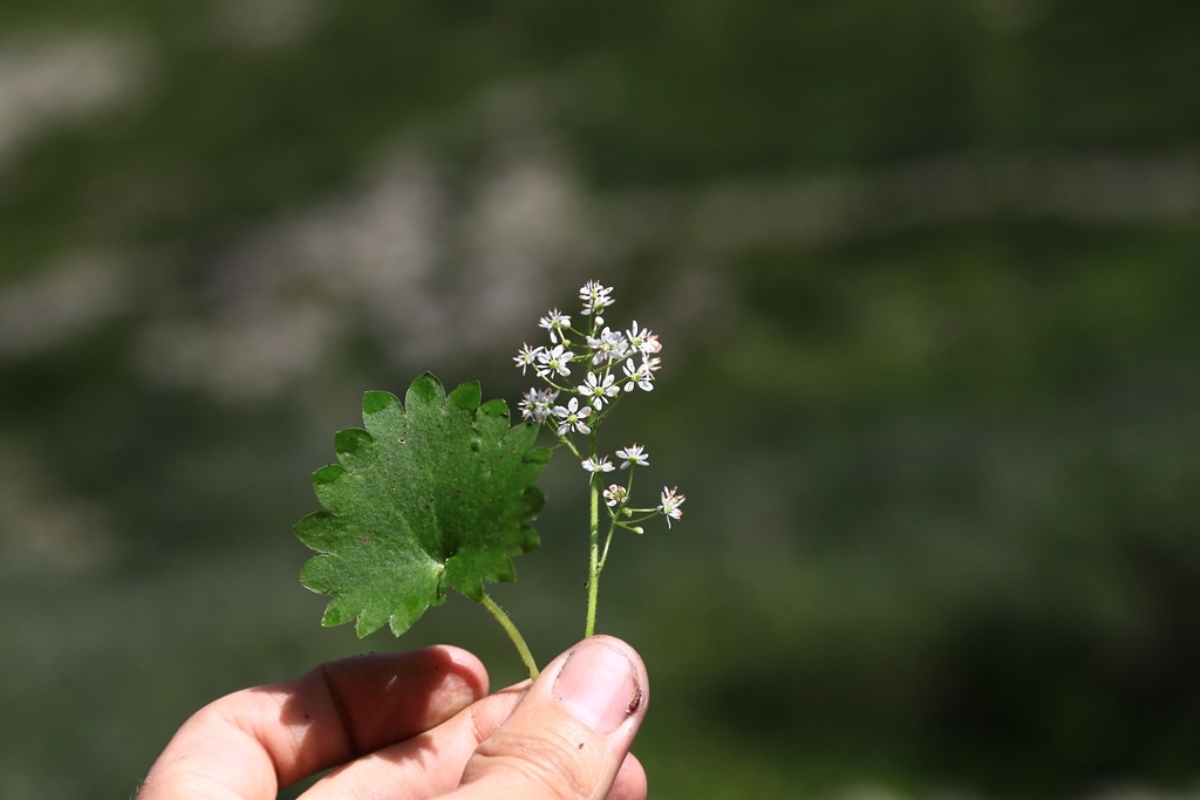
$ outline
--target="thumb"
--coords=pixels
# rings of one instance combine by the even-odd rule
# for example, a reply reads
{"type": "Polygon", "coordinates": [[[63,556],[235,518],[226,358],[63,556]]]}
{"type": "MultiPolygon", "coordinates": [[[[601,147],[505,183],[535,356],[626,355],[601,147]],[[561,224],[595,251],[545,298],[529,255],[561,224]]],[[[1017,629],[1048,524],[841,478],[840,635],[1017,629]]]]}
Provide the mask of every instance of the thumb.
{"type": "MultiPolygon", "coordinates": [[[[601,800],[608,796],[646,712],[648,701],[648,680],[644,664],[635,651],[619,639],[597,635],[585,640],[553,661],[529,689],[507,720],[481,743],[466,765],[459,790],[449,795],[456,800],[474,800],[478,798],[520,798],[524,800],[601,800]]],[[[645,797],[644,774],[632,757],[616,794],[645,797]]]]}

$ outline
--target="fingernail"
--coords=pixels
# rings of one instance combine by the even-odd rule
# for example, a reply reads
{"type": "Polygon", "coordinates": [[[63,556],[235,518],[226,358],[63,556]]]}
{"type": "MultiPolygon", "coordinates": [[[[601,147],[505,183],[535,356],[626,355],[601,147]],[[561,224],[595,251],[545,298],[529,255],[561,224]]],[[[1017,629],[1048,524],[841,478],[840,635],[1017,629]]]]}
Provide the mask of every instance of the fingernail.
{"type": "Polygon", "coordinates": [[[605,735],[615,730],[641,704],[642,696],[633,665],[623,653],[599,642],[585,642],[569,655],[565,664],[555,681],[553,694],[571,713],[598,733],[605,735]]]}

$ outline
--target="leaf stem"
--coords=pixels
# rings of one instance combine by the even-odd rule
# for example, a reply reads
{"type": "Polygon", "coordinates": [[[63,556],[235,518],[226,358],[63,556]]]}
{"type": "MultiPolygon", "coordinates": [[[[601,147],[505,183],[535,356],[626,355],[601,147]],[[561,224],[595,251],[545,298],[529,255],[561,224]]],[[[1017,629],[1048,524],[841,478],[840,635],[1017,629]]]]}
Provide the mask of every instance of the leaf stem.
{"type": "Polygon", "coordinates": [[[515,625],[507,614],[488,594],[484,593],[480,602],[493,616],[505,631],[515,646],[532,680],[538,678],[539,670],[533,657],[524,639],[515,625]]]}

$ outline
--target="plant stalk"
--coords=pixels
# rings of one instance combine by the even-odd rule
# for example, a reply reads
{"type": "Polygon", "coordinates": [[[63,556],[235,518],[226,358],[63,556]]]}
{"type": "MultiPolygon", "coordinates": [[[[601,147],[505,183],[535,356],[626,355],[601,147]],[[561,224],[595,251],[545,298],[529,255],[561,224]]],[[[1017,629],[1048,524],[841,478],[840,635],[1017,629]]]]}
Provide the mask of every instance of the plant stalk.
{"type": "Polygon", "coordinates": [[[588,598],[585,637],[591,637],[595,631],[600,571],[599,544],[599,489],[594,479],[591,483],[590,508],[590,523],[589,574],[587,586],[588,598]]]}
{"type": "Polygon", "coordinates": [[[529,674],[531,680],[538,678],[539,670],[533,657],[524,639],[515,625],[507,614],[488,594],[484,593],[482,597],[481,603],[493,616],[505,631],[515,646],[529,674]]]}

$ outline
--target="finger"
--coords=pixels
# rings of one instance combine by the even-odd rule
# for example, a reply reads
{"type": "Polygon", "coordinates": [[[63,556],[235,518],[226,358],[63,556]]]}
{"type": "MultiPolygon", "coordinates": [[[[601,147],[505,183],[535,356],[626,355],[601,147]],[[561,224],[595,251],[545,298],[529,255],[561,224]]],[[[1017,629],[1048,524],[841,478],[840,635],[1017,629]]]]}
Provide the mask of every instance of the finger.
{"type": "MultiPolygon", "coordinates": [[[[384,798],[391,800],[415,800],[446,794],[458,786],[466,764],[480,743],[489,737],[511,714],[530,684],[526,681],[482,699],[436,728],[407,740],[364,756],[324,776],[303,795],[303,800],[330,800],[384,798]]],[[[646,779],[641,763],[631,754],[626,757],[607,800],[633,800],[646,797],[646,779]]]]}
{"type": "MultiPolygon", "coordinates": [[[[530,687],[508,719],[480,744],[465,766],[461,787],[449,796],[457,800],[476,800],[499,797],[519,797],[525,800],[601,800],[609,794],[647,710],[649,681],[642,661],[628,645],[609,636],[591,637],[554,661],[530,687]]],[[[636,767],[632,767],[620,791],[638,791],[636,767]]]]}
{"type": "Polygon", "coordinates": [[[643,766],[633,753],[629,753],[625,758],[614,782],[605,800],[644,800],[648,794],[648,786],[646,774],[643,766]]]}
{"type": "MultiPolygon", "coordinates": [[[[411,800],[444,795],[458,786],[466,764],[478,746],[506,721],[529,687],[528,680],[478,701],[438,727],[407,740],[366,755],[326,775],[303,795],[303,800],[342,800],[347,797],[367,799],[411,800]]],[[[646,797],[646,778],[641,763],[631,754],[625,758],[607,800],[633,800],[646,797]]]]}
{"type": "Polygon", "coordinates": [[[479,700],[438,727],[364,756],[322,777],[303,796],[303,800],[343,800],[349,796],[363,800],[386,797],[390,800],[413,800],[444,795],[458,786],[465,766],[477,747],[508,718],[523,696],[530,683],[526,681],[479,700]]]}
{"type": "Polygon", "coordinates": [[[140,800],[184,800],[190,798],[274,798],[278,790],[306,776],[433,728],[487,693],[487,672],[475,656],[457,648],[433,647],[407,653],[363,656],[327,663],[291,681],[238,692],[209,704],[185,723],[152,768],[139,795],[140,800]]]}

